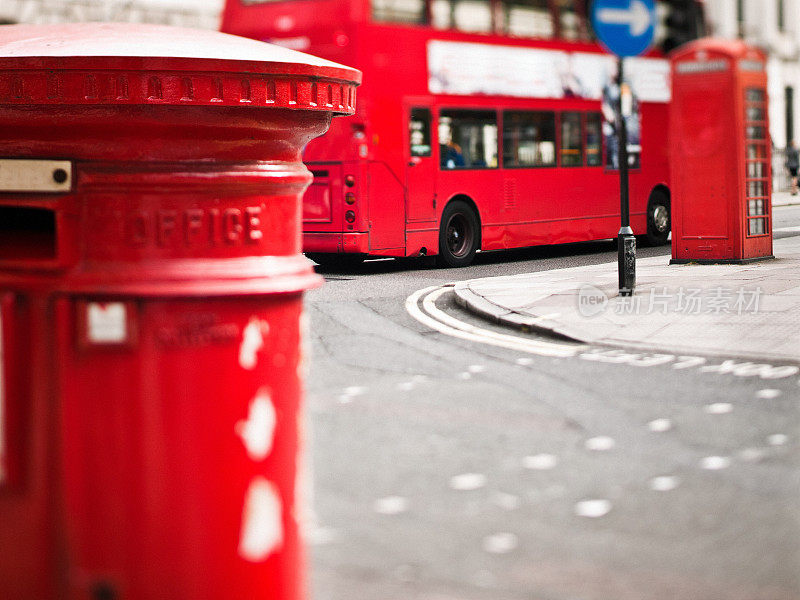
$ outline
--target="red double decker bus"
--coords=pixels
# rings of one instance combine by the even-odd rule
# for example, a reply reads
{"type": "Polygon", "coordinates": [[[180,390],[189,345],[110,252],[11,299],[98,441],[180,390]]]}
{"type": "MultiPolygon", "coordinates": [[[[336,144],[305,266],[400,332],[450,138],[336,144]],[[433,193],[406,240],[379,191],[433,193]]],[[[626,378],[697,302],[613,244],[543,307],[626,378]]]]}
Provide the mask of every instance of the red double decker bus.
{"type": "MultiPolygon", "coordinates": [[[[223,15],[222,31],[273,42],[361,69],[364,75],[355,117],[334,120],[328,134],[307,144],[303,159],[315,176],[303,204],[303,249],[320,264],[352,263],[369,256],[399,257],[436,255],[443,266],[469,265],[476,252],[615,237],[619,227],[619,180],[613,104],[617,96],[615,59],[600,48],[590,35],[586,0],[227,0],[223,15]]],[[[635,100],[627,122],[629,137],[631,227],[654,244],[666,243],[670,229],[667,145],[670,68],[658,49],[644,57],[626,60],[625,75],[635,100]]],[[[674,2],[661,2],[662,18],[681,20],[682,31],[702,33],[701,3],[681,0],[682,9],[670,8],[674,2]],[[665,16],[664,10],[683,11],[665,16]]],[[[307,101],[325,102],[322,96],[307,101]]]]}

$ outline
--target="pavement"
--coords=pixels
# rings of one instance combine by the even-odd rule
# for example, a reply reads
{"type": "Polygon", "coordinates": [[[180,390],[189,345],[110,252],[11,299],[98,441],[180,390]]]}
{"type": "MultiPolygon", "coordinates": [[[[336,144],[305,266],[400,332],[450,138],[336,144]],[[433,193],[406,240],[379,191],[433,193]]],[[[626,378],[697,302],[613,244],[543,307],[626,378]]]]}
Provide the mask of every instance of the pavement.
{"type": "MultiPolygon", "coordinates": [[[[567,338],[581,342],[684,355],[714,355],[768,361],[800,362],[800,229],[797,234],[774,240],[774,258],[742,265],[669,265],[670,256],[651,257],[637,260],[635,293],[630,297],[619,297],[617,263],[576,267],[555,271],[545,271],[509,276],[476,279],[459,282],[454,287],[457,303],[491,321],[525,330],[567,338]]],[[[799,197],[786,193],[773,196],[773,206],[800,204],[799,197]]]]}

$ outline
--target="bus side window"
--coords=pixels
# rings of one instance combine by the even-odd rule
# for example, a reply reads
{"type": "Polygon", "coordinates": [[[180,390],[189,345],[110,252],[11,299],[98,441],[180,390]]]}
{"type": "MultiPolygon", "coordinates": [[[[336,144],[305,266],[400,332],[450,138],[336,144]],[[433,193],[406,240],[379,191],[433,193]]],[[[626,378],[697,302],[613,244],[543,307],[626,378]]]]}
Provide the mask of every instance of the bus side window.
{"type": "Polygon", "coordinates": [[[567,167],[582,166],[583,162],[582,151],[582,147],[581,114],[576,112],[564,112],[561,116],[560,160],[561,167],[567,167]]]}
{"type": "Polygon", "coordinates": [[[586,116],[586,162],[587,166],[602,166],[602,143],[601,122],[602,118],[600,113],[588,113],[586,116]]]}
{"type": "Polygon", "coordinates": [[[413,157],[427,157],[431,156],[431,114],[429,109],[423,108],[412,108],[409,124],[410,155],[413,157]]]}
{"type": "Polygon", "coordinates": [[[442,169],[473,168],[496,168],[498,164],[498,143],[497,116],[494,111],[462,110],[441,110],[438,129],[440,149],[440,165],[442,169]]]}
{"type": "Polygon", "coordinates": [[[425,24],[427,19],[426,12],[426,4],[424,0],[371,0],[373,20],[377,22],[402,23],[409,24],[425,24]]]}
{"type": "Polygon", "coordinates": [[[501,27],[502,31],[511,35],[520,37],[549,39],[555,37],[555,28],[549,0],[508,0],[502,2],[502,9],[504,22],[501,27]]]}
{"type": "Polygon", "coordinates": [[[489,0],[432,0],[431,7],[432,25],[437,29],[455,29],[466,32],[490,33],[492,29],[492,6],[489,0]]]}
{"type": "Polygon", "coordinates": [[[555,143],[555,114],[551,112],[513,111],[503,111],[503,167],[530,167],[555,166],[556,162],[555,143]]]}

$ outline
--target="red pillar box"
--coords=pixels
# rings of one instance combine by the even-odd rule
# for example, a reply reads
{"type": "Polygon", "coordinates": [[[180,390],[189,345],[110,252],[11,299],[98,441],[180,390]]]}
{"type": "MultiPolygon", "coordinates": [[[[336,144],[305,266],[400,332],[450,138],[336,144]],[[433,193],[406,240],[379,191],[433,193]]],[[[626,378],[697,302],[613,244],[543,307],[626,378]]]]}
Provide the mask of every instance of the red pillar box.
{"type": "Polygon", "coordinates": [[[672,263],[740,263],[772,257],[771,192],[771,153],[768,116],[766,58],[763,52],[741,42],[704,39],[686,45],[672,55],[672,99],[670,125],[673,232],[672,263]]]}
{"type": "Polygon", "coordinates": [[[0,598],[94,600],[176,599],[301,599],[297,481],[300,444],[299,343],[303,290],[320,283],[300,247],[300,197],[312,178],[299,157],[304,144],[327,130],[332,115],[353,113],[359,71],[269,45],[219,33],[150,26],[89,24],[62,26],[5,26],[0,29],[0,480],[0,598]]]}

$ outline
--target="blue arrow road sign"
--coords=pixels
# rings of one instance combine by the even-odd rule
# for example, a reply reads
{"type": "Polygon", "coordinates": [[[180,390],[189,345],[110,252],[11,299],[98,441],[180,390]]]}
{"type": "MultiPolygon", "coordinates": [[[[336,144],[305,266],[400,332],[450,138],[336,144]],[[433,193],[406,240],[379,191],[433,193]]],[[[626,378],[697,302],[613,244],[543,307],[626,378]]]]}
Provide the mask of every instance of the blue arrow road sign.
{"type": "Polygon", "coordinates": [[[593,0],[591,11],[591,19],[594,31],[598,38],[611,53],[621,57],[636,56],[642,53],[650,47],[654,36],[656,21],[655,0],[593,0]]]}

